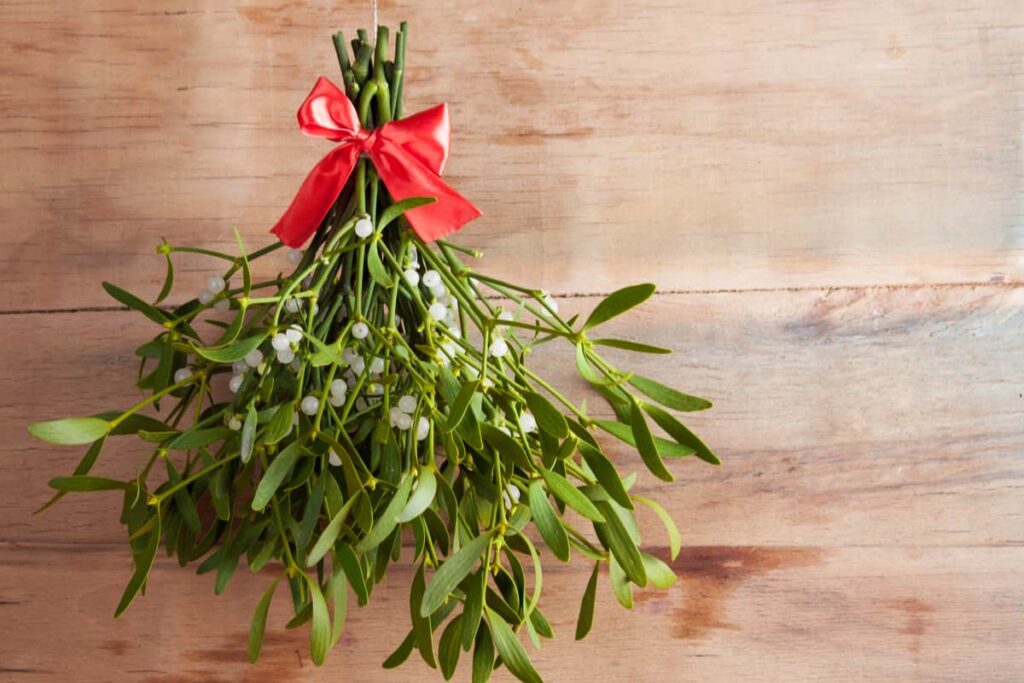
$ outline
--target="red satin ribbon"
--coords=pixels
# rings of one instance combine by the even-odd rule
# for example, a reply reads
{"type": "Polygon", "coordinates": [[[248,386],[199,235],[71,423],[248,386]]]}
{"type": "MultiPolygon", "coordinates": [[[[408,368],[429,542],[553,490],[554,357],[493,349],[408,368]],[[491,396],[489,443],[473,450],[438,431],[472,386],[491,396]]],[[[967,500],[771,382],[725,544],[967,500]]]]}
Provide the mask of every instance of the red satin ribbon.
{"type": "Polygon", "coordinates": [[[456,230],[482,214],[475,206],[440,179],[448,156],[450,130],[447,106],[442,104],[403,119],[387,123],[371,131],[362,129],[355,108],[345,94],[326,78],[320,77],[297,113],[300,130],[307,135],[325,138],[339,143],[309,173],[289,207],[272,230],[285,245],[298,248],[313,235],[341,191],[363,152],[369,156],[393,200],[398,201],[411,197],[435,197],[437,202],[414,208],[404,214],[421,240],[430,242],[456,230]]]}

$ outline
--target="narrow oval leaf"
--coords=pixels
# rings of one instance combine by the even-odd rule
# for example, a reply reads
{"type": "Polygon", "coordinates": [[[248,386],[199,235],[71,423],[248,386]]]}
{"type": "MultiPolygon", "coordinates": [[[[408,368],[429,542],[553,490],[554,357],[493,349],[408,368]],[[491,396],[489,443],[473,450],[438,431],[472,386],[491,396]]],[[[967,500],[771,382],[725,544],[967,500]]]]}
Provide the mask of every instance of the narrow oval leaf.
{"type": "Polygon", "coordinates": [[[307,566],[311,567],[317,564],[333,546],[341,531],[346,518],[354,503],[359,499],[358,495],[349,498],[338,511],[324,530],[310,551],[307,560],[307,566]]]}
{"type": "Polygon", "coordinates": [[[596,589],[600,566],[600,562],[595,562],[594,568],[590,577],[582,599],[576,627],[575,636],[575,640],[581,640],[586,637],[592,627],[596,597],[596,589]]]}
{"type": "Polygon", "coordinates": [[[487,612],[488,620],[497,650],[509,672],[525,683],[544,683],[530,660],[528,655],[514,632],[505,620],[488,607],[487,612]]]}
{"type": "Polygon", "coordinates": [[[46,442],[59,445],[79,445],[91,443],[107,435],[110,429],[110,425],[107,421],[93,417],[83,417],[81,418],[66,418],[36,423],[29,426],[28,431],[35,437],[46,442]]]}
{"type": "Polygon", "coordinates": [[[643,403],[643,408],[666,433],[680,445],[693,449],[697,457],[712,465],[720,465],[721,462],[717,455],[706,446],[701,439],[681,423],[671,414],[649,403],[643,403]]]}
{"type": "Polygon", "coordinates": [[[628,577],[621,566],[613,555],[609,560],[609,577],[615,597],[620,604],[627,609],[632,609],[634,604],[633,599],[633,590],[628,577]]]}
{"type": "Polygon", "coordinates": [[[601,450],[582,440],[578,444],[579,450],[585,461],[595,475],[600,485],[613,500],[627,509],[634,509],[625,487],[614,466],[601,450]]]}
{"type": "Polygon", "coordinates": [[[130,483],[102,477],[84,475],[77,475],[75,476],[57,477],[50,480],[48,485],[52,488],[64,492],[83,492],[121,489],[126,490],[134,485],[130,483]]]}
{"type": "Polygon", "coordinates": [[[611,503],[599,501],[595,503],[606,519],[606,523],[595,523],[595,527],[622,568],[628,578],[634,583],[641,587],[647,585],[647,578],[644,565],[638,548],[627,528],[613,508],[611,503]]]}
{"type": "Polygon", "coordinates": [[[168,316],[164,312],[140,299],[134,295],[108,282],[102,282],[103,289],[113,298],[124,305],[141,313],[146,317],[155,322],[161,325],[169,320],[168,316]]]}
{"type": "Polygon", "coordinates": [[[312,661],[318,666],[323,664],[330,646],[331,632],[330,618],[326,601],[322,593],[319,583],[313,578],[303,573],[309,588],[312,607],[312,623],[310,637],[310,651],[312,661]]]}
{"type": "Polygon", "coordinates": [[[465,588],[466,594],[462,616],[462,646],[465,651],[469,651],[477,636],[477,632],[480,627],[487,584],[488,571],[482,567],[473,576],[465,588]]]}
{"type": "Polygon", "coordinates": [[[629,378],[628,382],[641,392],[658,403],[666,407],[683,412],[702,411],[712,407],[712,403],[705,399],[685,394],[648,378],[634,374],[629,378]]]}
{"type": "Polygon", "coordinates": [[[497,529],[487,531],[468,542],[457,552],[442,563],[432,578],[424,593],[420,606],[420,615],[427,618],[440,607],[463,579],[468,575],[471,570],[481,559],[482,554],[489,548],[490,541],[497,529]]]}
{"type": "Polygon", "coordinates": [[[131,604],[145,583],[147,579],[159,547],[161,535],[161,519],[158,512],[155,518],[154,526],[147,539],[145,547],[136,555],[137,566],[124,591],[114,614],[115,618],[119,617],[131,604]]]}
{"type": "Polygon", "coordinates": [[[384,660],[382,667],[386,669],[396,668],[406,661],[412,652],[415,642],[414,633],[410,632],[396,649],[384,660]]]}
{"type": "Polygon", "coordinates": [[[424,512],[433,501],[437,487],[436,476],[433,470],[427,466],[420,470],[419,475],[416,480],[416,485],[405,506],[397,517],[399,523],[406,523],[417,517],[424,512]]]}
{"type": "Polygon", "coordinates": [[[263,442],[267,444],[275,444],[279,442],[289,434],[293,427],[294,411],[294,407],[292,403],[288,402],[280,405],[275,412],[263,434],[263,442]]]}
{"type": "Polygon", "coordinates": [[[667,511],[660,504],[653,500],[645,497],[635,496],[634,500],[648,506],[659,518],[665,527],[669,538],[670,558],[675,560],[681,549],[681,537],[678,529],[674,521],[667,511]]]}
{"type": "Polygon", "coordinates": [[[438,663],[445,680],[450,680],[456,670],[461,651],[460,647],[461,625],[461,614],[450,621],[442,633],[439,643],[438,656],[438,663]]]}
{"type": "Polygon", "coordinates": [[[451,405],[450,404],[446,428],[449,432],[454,430],[461,422],[471,401],[479,386],[479,380],[465,383],[461,386],[459,393],[451,405]]]}
{"type": "Polygon", "coordinates": [[[533,392],[524,392],[524,397],[528,407],[535,417],[540,428],[557,439],[562,439],[569,435],[568,426],[564,415],[543,395],[533,392]]]}
{"type": "Polygon", "coordinates": [[[538,468],[547,486],[557,498],[583,516],[593,521],[604,522],[604,517],[588,498],[563,476],[553,471],[542,468],[538,468]]]}
{"type": "Polygon", "coordinates": [[[608,338],[590,339],[594,345],[600,345],[635,352],[653,354],[668,354],[672,353],[671,349],[651,345],[632,341],[608,338]]]}
{"type": "Polygon", "coordinates": [[[190,450],[208,445],[212,443],[231,436],[235,432],[226,427],[216,427],[205,429],[190,429],[183,432],[167,445],[168,448],[174,450],[190,450]]]}
{"type": "Polygon", "coordinates": [[[434,203],[437,198],[429,197],[409,197],[388,206],[381,214],[378,220],[377,230],[382,231],[388,225],[404,213],[420,206],[434,203]]]}
{"type": "Polygon", "coordinates": [[[379,248],[376,241],[370,243],[367,254],[367,267],[372,279],[386,289],[392,288],[395,284],[387,269],[381,260],[379,252],[379,248]]]}
{"type": "Polygon", "coordinates": [[[205,358],[220,363],[229,363],[240,360],[259,347],[266,338],[266,332],[236,340],[225,346],[217,347],[193,347],[196,353],[205,358]]]}
{"type": "Polygon", "coordinates": [[[587,358],[584,344],[576,344],[575,358],[577,369],[580,375],[589,382],[593,384],[607,384],[609,380],[605,377],[597,372],[591,367],[587,358]]]}
{"type": "Polygon", "coordinates": [[[557,558],[563,561],[568,561],[570,554],[568,540],[565,530],[550,503],[545,490],[540,481],[534,480],[529,487],[529,505],[535,523],[545,542],[557,558]]]}
{"type": "Polygon", "coordinates": [[[493,670],[495,659],[493,641],[488,628],[485,624],[481,624],[476,634],[472,662],[472,683],[487,683],[493,670]]]}
{"type": "Polygon", "coordinates": [[[398,524],[398,515],[405,508],[413,481],[412,476],[406,476],[400,484],[386,508],[374,522],[370,530],[355,547],[356,553],[363,554],[376,547],[386,539],[398,524]]]}
{"type": "Polygon", "coordinates": [[[240,451],[240,458],[243,463],[248,463],[252,455],[255,442],[255,434],[257,426],[257,412],[254,404],[250,404],[241,432],[240,451]]]}
{"type": "Polygon", "coordinates": [[[602,300],[594,309],[583,325],[582,330],[587,330],[611,319],[638,305],[650,297],[656,289],[655,284],[645,283],[630,286],[614,291],[602,300]]]}
{"type": "Polygon", "coordinates": [[[642,560],[644,564],[646,573],[651,584],[655,587],[661,589],[665,589],[673,585],[676,581],[677,577],[668,565],[658,558],[646,553],[641,553],[642,560]]]}
{"type": "MultiPolygon", "coordinates": [[[[638,442],[630,424],[625,424],[608,420],[593,420],[594,424],[620,440],[634,447],[638,447],[638,442]]],[[[657,451],[661,456],[674,458],[691,456],[695,453],[694,449],[660,437],[653,438],[657,451]]],[[[632,422],[632,411],[626,418],[632,422]]]]}
{"type": "Polygon", "coordinates": [[[261,651],[265,632],[268,613],[272,598],[279,579],[275,579],[270,585],[261,598],[255,610],[249,633],[248,642],[248,658],[251,663],[256,662],[261,651]]]}
{"type": "Polygon", "coordinates": [[[650,472],[663,481],[670,482],[674,480],[673,475],[667,470],[655,444],[654,438],[646,422],[645,416],[637,400],[630,396],[631,404],[630,426],[636,443],[637,449],[644,463],[650,472]]]}
{"type": "Polygon", "coordinates": [[[174,281],[174,268],[172,259],[170,255],[170,250],[166,248],[166,242],[164,242],[159,250],[164,253],[166,261],[166,273],[163,285],[153,305],[158,304],[165,300],[172,290],[174,281]]]}
{"type": "Polygon", "coordinates": [[[302,451],[302,442],[293,442],[274,458],[260,480],[251,503],[251,508],[255,511],[262,511],[291,471],[302,451]]]}

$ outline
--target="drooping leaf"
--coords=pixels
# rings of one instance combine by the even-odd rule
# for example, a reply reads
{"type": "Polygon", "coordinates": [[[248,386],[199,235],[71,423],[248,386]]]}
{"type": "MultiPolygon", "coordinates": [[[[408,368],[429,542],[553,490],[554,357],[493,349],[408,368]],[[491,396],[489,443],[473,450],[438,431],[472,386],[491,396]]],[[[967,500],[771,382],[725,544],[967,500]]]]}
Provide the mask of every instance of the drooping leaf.
{"type": "Polygon", "coordinates": [[[605,520],[601,514],[589,499],[564,477],[556,472],[542,468],[538,468],[547,486],[557,498],[583,516],[591,520],[600,522],[605,520]]]}
{"type": "Polygon", "coordinates": [[[196,353],[206,359],[220,363],[230,363],[244,359],[250,353],[258,348],[266,340],[266,332],[233,341],[225,346],[217,347],[193,347],[196,353]]]}
{"type": "Polygon", "coordinates": [[[450,680],[456,669],[461,652],[460,646],[461,624],[461,614],[452,619],[443,631],[439,642],[438,655],[438,664],[445,680],[450,680]]]}
{"type": "Polygon", "coordinates": [[[163,285],[157,297],[154,302],[154,306],[165,300],[172,290],[174,281],[174,270],[173,261],[170,254],[171,253],[165,240],[157,251],[164,254],[166,262],[166,273],[163,285]]]}
{"type": "Polygon", "coordinates": [[[247,464],[252,455],[255,442],[255,436],[257,425],[257,412],[254,404],[250,404],[243,425],[241,432],[240,451],[240,460],[247,464]]]}
{"type": "Polygon", "coordinates": [[[600,562],[595,562],[594,568],[589,579],[582,599],[576,627],[575,636],[575,640],[581,640],[586,637],[592,627],[596,597],[596,589],[600,566],[600,562]]]}
{"type": "Polygon", "coordinates": [[[469,406],[471,401],[479,386],[479,380],[463,383],[458,394],[454,401],[450,404],[446,428],[449,431],[453,431],[459,426],[469,406]]]}
{"type": "Polygon", "coordinates": [[[645,497],[635,496],[634,500],[646,505],[659,517],[666,529],[669,538],[670,558],[675,560],[681,549],[681,539],[679,531],[674,521],[667,511],[660,504],[653,500],[645,497]]]}
{"type": "Polygon", "coordinates": [[[394,286],[394,281],[381,259],[378,245],[376,241],[372,241],[368,246],[367,255],[367,268],[372,279],[384,288],[389,289],[394,286]]]}
{"type": "Polygon", "coordinates": [[[421,515],[433,501],[437,486],[436,475],[431,467],[420,468],[419,475],[416,479],[416,485],[405,506],[397,517],[399,523],[406,523],[421,515]]]}
{"type": "Polygon", "coordinates": [[[486,623],[482,623],[476,633],[472,661],[472,683],[487,683],[493,670],[495,661],[494,646],[490,631],[486,623]]]}
{"type": "Polygon", "coordinates": [[[261,598],[254,612],[248,638],[248,658],[251,663],[257,661],[262,648],[269,609],[274,592],[279,579],[275,579],[270,585],[261,598]]]}
{"type": "Polygon", "coordinates": [[[307,556],[307,566],[311,567],[317,564],[333,546],[341,531],[347,516],[353,505],[360,498],[356,496],[348,498],[324,529],[317,541],[307,556]]]}
{"type": "Polygon", "coordinates": [[[119,617],[131,604],[145,583],[147,579],[159,547],[161,535],[161,521],[158,507],[152,531],[147,536],[146,545],[135,555],[136,567],[129,581],[115,610],[114,617],[119,617]]]}
{"type": "Polygon", "coordinates": [[[472,539],[453,555],[446,559],[440,566],[427,587],[420,605],[420,615],[426,617],[432,614],[443,604],[458,585],[481,559],[482,554],[488,549],[496,529],[491,529],[472,539]]]}
{"type": "Polygon", "coordinates": [[[536,419],[539,428],[557,439],[562,439],[568,436],[568,426],[564,415],[543,395],[533,392],[524,392],[524,397],[528,407],[536,419]]]}
{"type": "Polygon", "coordinates": [[[644,587],[647,583],[647,578],[643,562],[637,545],[618,514],[613,508],[611,503],[599,501],[595,504],[607,521],[603,523],[594,523],[598,533],[618,562],[629,579],[639,586],[644,587]]]}
{"type": "MultiPolygon", "coordinates": [[[[608,420],[593,420],[594,424],[620,440],[639,449],[637,440],[631,425],[608,420]]],[[[652,437],[658,454],[664,457],[671,457],[676,458],[694,455],[694,449],[659,437],[652,437]]],[[[630,409],[630,421],[632,421],[632,407],[630,409]]]]}
{"type": "Polygon", "coordinates": [[[559,519],[548,500],[546,492],[540,481],[534,480],[529,487],[529,505],[535,523],[545,542],[557,558],[563,561],[568,561],[570,553],[567,534],[559,519]]]}
{"type": "Polygon", "coordinates": [[[83,417],[81,418],[66,418],[36,423],[29,426],[29,432],[35,437],[46,442],[59,445],[79,445],[91,443],[107,435],[110,429],[110,423],[104,420],[93,417],[83,417]]]}
{"type": "Polygon", "coordinates": [[[397,648],[385,660],[382,665],[383,668],[388,669],[396,668],[406,661],[411,653],[415,644],[414,633],[410,632],[403,640],[397,648]]]}
{"type": "Polygon", "coordinates": [[[303,451],[303,445],[301,441],[295,441],[275,456],[260,480],[253,497],[251,508],[258,512],[264,509],[290,472],[303,451]]]}
{"type": "Polygon", "coordinates": [[[717,455],[706,446],[700,438],[677,420],[674,416],[652,404],[644,402],[642,407],[666,433],[679,444],[693,450],[697,457],[713,465],[719,465],[721,462],[717,455]]]}
{"type": "Polygon", "coordinates": [[[641,553],[642,560],[644,564],[645,571],[651,584],[655,587],[661,589],[665,589],[671,586],[676,582],[677,578],[675,574],[668,565],[658,558],[646,553],[641,553]]]}
{"type": "Polygon", "coordinates": [[[77,475],[73,476],[57,477],[50,480],[48,485],[52,488],[64,492],[81,492],[124,489],[132,488],[133,484],[108,478],[85,475],[77,475]]]}
{"type": "Polygon", "coordinates": [[[634,352],[653,354],[668,354],[672,353],[671,349],[637,342],[634,341],[608,338],[591,339],[592,344],[611,347],[634,352]]]}
{"type": "Polygon", "coordinates": [[[631,396],[631,409],[630,424],[637,448],[642,460],[650,472],[663,481],[670,482],[674,480],[673,476],[664,465],[643,412],[637,400],[631,396]]]}
{"type": "Polygon", "coordinates": [[[309,588],[309,592],[312,605],[312,624],[310,636],[310,651],[312,660],[317,666],[322,665],[325,660],[327,652],[330,646],[331,632],[330,618],[326,601],[322,593],[320,585],[315,578],[303,573],[309,588]]]}
{"type": "Polygon", "coordinates": [[[291,402],[286,402],[278,407],[263,434],[262,441],[267,444],[276,444],[286,437],[291,431],[293,427],[294,407],[291,402]]]}
{"type": "Polygon", "coordinates": [[[634,374],[627,380],[639,391],[663,406],[676,410],[686,412],[707,410],[712,407],[712,403],[705,399],[685,394],[662,384],[654,380],[634,374]]]}
{"type": "Polygon", "coordinates": [[[487,612],[488,620],[497,650],[504,664],[513,675],[524,683],[543,683],[526,652],[515,633],[504,619],[488,607],[487,612]]]}
{"type": "Polygon", "coordinates": [[[632,609],[633,605],[633,590],[629,578],[614,555],[609,560],[609,577],[615,597],[620,604],[627,609],[632,609]]]}
{"type": "Polygon", "coordinates": [[[481,567],[466,583],[466,596],[463,609],[462,632],[462,646],[465,651],[469,651],[475,641],[483,613],[483,609],[486,590],[488,573],[485,567],[481,567]]]}
{"type": "Polygon", "coordinates": [[[406,505],[413,480],[412,476],[406,476],[399,486],[388,504],[380,516],[374,520],[374,524],[364,538],[356,545],[355,550],[362,555],[381,544],[391,533],[399,523],[398,516],[406,505]]]}
{"type": "Polygon", "coordinates": [[[409,197],[388,206],[381,214],[377,223],[377,231],[380,232],[392,222],[403,214],[417,207],[434,203],[437,198],[429,197],[409,197]]]}
{"type": "Polygon", "coordinates": [[[110,296],[122,304],[141,313],[152,321],[162,325],[169,320],[167,314],[132,294],[108,282],[103,282],[102,287],[110,296]]]}
{"type": "Polygon", "coordinates": [[[582,330],[585,331],[621,314],[645,301],[653,294],[656,288],[654,284],[644,283],[625,287],[613,292],[603,299],[594,309],[583,325],[582,330]]]}

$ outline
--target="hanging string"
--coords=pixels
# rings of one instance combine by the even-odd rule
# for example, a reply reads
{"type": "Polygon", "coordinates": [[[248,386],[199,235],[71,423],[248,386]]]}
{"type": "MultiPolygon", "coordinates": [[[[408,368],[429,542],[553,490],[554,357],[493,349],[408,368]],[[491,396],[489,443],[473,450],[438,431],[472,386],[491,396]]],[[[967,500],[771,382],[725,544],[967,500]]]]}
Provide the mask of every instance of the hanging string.
{"type": "Polygon", "coordinates": [[[371,12],[372,22],[371,20],[372,29],[370,35],[372,40],[375,40],[376,38],[378,27],[378,5],[377,0],[371,0],[371,12]]]}

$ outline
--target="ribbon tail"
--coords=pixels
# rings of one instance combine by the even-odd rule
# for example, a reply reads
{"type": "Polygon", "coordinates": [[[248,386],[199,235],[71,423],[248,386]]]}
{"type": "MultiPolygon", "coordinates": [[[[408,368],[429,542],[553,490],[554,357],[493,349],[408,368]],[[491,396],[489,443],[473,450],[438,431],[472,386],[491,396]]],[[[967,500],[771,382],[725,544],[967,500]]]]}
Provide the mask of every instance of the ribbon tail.
{"type": "Polygon", "coordinates": [[[299,248],[314,234],[340,193],[355,166],[359,153],[358,146],[346,143],[335,148],[319,161],[308,174],[288,208],[271,231],[286,245],[293,248],[299,248]]]}
{"type": "Polygon", "coordinates": [[[405,153],[397,146],[383,145],[370,154],[380,177],[395,202],[412,197],[434,197],[436,202],[411,209],[404,214],[415,232],[426,244],[460,229],[463,225],[480,216],[481,212],[468,200],[457,192],[417,159],[405,153]]]}

